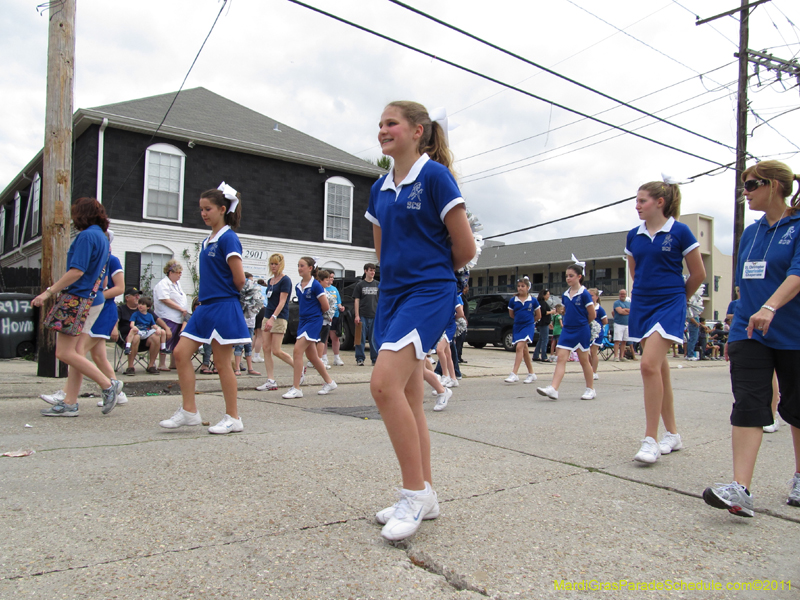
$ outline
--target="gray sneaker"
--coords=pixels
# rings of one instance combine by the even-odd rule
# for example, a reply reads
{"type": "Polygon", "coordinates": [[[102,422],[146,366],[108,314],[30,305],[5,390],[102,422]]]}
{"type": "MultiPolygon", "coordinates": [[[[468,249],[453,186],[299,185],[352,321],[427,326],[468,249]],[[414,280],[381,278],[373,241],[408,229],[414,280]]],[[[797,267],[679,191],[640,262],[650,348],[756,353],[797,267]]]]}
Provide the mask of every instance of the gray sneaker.
{"type": "Polygon", "coordinates": [[[744,517],[754,517],[752,495],[748,494],[745,487],[734,481],[729,484],[716,484],[716,488],[706,488],[703,493],[703,499],[709,505],[716,508],[728,510],[731,514],[744,517]]]}
{"type": "Polygon", "coordinates": [[[787,504],[796,507],[800,507],[800,473],[796,472],[792,480],[790,481],[791,489],[789,496],[787,500],[787,504]]]}
{"type": "Polygon", "coordinates": [[[79,407],[78,403],[72,404],[66,404],[63,400],[59,400],[49,408],[40,410],[43,416],[64,417],[75,417],[79,416],[79,407]]]}
{"type": "Polygon", "coordinates": [[[102,391],[103,407],[101,411],[104,414],[108,414],[114,409],[117,404],[119,395],[123,388],[123,384],[121,381],[112,379],[110,387],[102,391]]]}

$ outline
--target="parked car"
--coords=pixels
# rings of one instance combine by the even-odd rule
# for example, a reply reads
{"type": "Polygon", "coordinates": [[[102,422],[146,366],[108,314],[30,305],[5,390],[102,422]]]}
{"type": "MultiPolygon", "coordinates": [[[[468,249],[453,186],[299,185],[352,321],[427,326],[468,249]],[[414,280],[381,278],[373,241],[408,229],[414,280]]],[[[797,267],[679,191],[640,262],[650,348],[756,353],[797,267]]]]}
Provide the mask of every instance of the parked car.
{"type": "MultiPolygon", "coordinates": [[[[466,342],[476,348],[482,348],[489,344],[504,348],[508,351],[514,351],[513,340],[513,319],[508,312],[508,303],[513,294],[487,294],[472,296],[468,301],[470,313],[466,338],[466,342]]],[[[535,331],[532,346],[538,339],[538,331],[535,331]]]]}

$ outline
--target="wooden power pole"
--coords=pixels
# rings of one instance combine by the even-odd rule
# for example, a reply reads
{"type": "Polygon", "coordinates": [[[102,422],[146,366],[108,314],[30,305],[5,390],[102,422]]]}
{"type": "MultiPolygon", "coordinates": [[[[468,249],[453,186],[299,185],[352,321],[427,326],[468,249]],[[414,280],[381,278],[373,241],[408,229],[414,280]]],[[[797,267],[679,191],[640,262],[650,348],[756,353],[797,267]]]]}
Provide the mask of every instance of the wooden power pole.
{"type": "MultiPolygon", "coordinates": [[[[66,257],[70,242],[71,204],[73,83],[74,77],[76,0],[62,0],[50,4],[47,73],[47,91],[43,163],[41,261],[41,284],[43,290],[59,279],[66,271],[66,257]]],[[[67,377],[67,365],[59,363],[55,356],[56,333],[39,326],[38,341],[38,375],[46,377],[67,377]]],[[[55,301],[51,298],[42,306],[41,315],[45,315],[55,301]]]]}

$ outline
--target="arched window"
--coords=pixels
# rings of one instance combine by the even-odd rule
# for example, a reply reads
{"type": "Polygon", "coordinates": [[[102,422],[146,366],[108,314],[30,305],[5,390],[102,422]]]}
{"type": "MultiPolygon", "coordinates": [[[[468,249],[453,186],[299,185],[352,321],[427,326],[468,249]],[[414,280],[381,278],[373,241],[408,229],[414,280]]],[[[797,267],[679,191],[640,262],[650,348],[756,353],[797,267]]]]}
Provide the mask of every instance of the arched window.
{"type": "Polygon", "coordinates": [[[335,278],[340,278],[344,277],[344,266],[340,263],[336,261],[328,261],[320,267],[333,273],[335,278]]]}
{"type": "Polygon", "coordinates": [[[145,187],[143,207],[143,218],[175,222],[182,222],[182,206],[184,183],[185,154],[180,150],[172,145],[160,143],[152,145],[146,150],[145,177],[145,187]]]}
{"type": "Polygon", "coordinates": [[[34,174],[31,190],[30,200],[31,204],[31,236],[35,236],[39,234],[40,220],[41,185],[41,178],[38,172],[34,174]]]}
{"type": "Polygon", "coordinates": [[[329,178],[325,183],[325,219],[324,240],[351,242],[353,197],[354,185],[348,180],[339,176],[329,178]]]}
{"type": "Polygon", "coordinates": [[[170,249],[161,245],[149,245],[141,253],[140,288],[152,295],[152,289],[164,276],[163,270],[168,261],[172,259],[174,255],[170,249]]]}

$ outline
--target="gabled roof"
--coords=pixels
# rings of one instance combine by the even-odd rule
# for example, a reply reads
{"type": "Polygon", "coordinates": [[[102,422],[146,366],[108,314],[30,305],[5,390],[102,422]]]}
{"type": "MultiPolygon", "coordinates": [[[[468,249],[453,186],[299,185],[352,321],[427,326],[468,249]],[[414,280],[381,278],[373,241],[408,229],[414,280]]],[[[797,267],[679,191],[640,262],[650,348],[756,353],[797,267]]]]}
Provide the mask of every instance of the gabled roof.
{"type": "Polygon", "coordinates": [[[623,257],[628,231],[618,232],[533,242],[484,248],[480,256],[477,266],[473,270],[554,264],[568,265],[572,262],[571,257],[572,253],[581,261],[619,259],[623,257]]]}
{"type": "Polygon", "coordinates": [[[357,174],[377,177],[384,174],[384,170],[346,152],[292,128],[277,120],[254,111],[204,88],[200,87],[179,92],[176,100],[175,92],[86,109],[79,109],[74,117],[76,136],[91,123],[98,123],[107,117],[111,126],[151,134],[158,128],[171,103],[175,101],[158,133],[167,137],[175,137],[182,140],[260,155],[287,161],[340,170],[357,174]],[[277,122],[280,131],[273,130],[277,122]]]}

